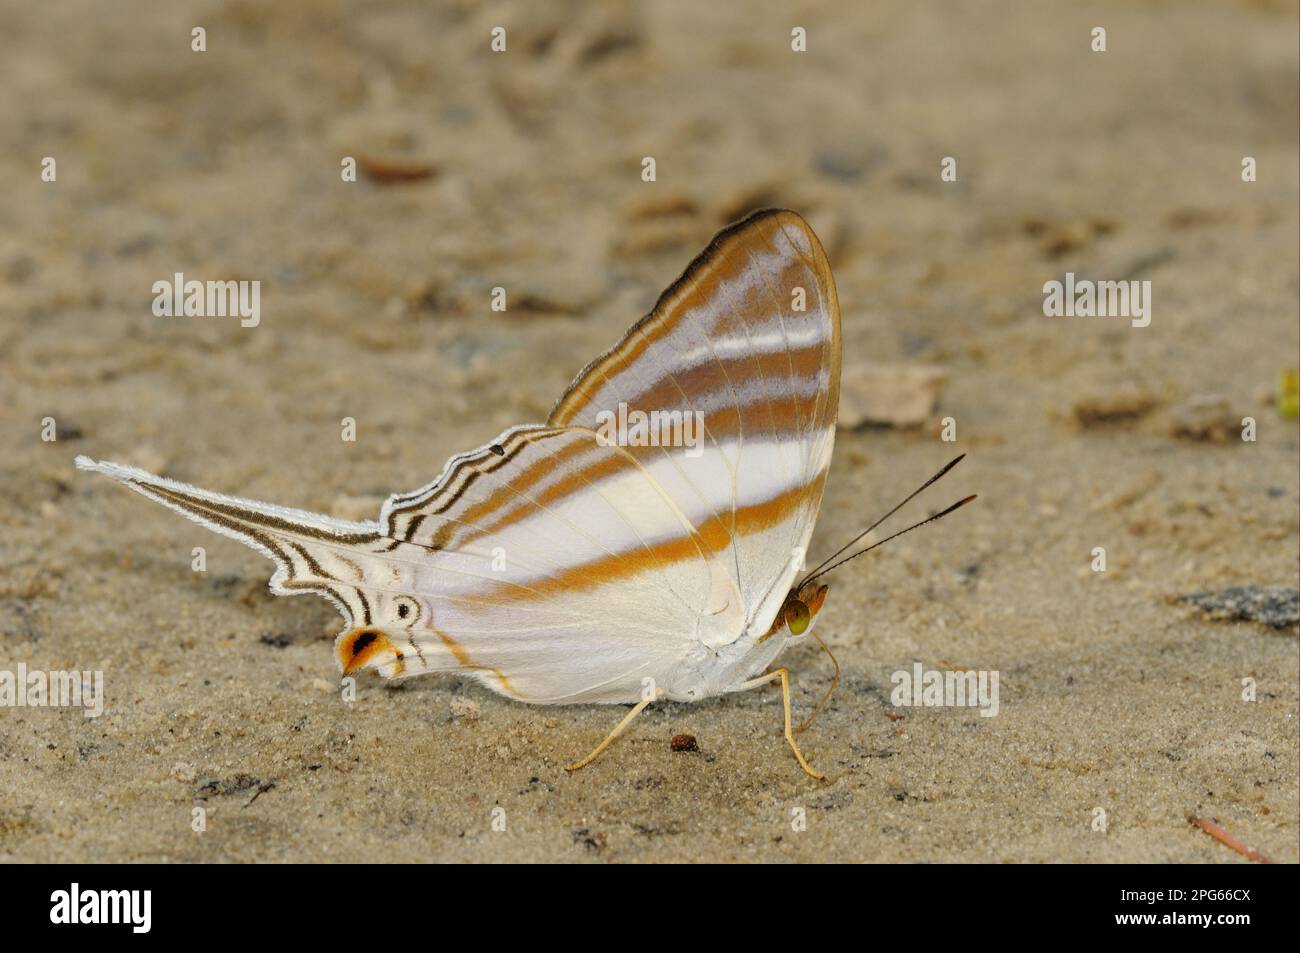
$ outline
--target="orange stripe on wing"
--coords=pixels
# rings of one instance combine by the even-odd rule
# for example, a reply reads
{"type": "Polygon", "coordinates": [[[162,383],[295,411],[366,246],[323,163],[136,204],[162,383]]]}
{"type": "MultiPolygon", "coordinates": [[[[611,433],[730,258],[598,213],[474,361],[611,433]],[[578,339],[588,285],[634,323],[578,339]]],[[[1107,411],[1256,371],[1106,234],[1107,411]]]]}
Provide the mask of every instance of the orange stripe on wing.
{"type": "MultiPolygon", "coordinates": [[[[709,554],[721,552],[731,546],[731,536],[716,523],[699,529],[694,536],[684,536],[659,542],[642,549],[604,557],[571,566],[554,575],[541,579],[527,581],[526,587],[507,588],[501,585],[488,592],[488,596],[500,596],[501,604],[588,590],[615,583],[653,569],[662,564],[699,559],[701,546],[709,554]]],[[[767,529],[785,520],[792,514],[806,509],[809,498],[821,491],[826,476],[822,470],[812,483],[784,491],[771,499],[735,510],[735,533],[746,535],[767,529]]]]}
{"type": "Polygon", "coordinates": [[[617,458],[603,453],[585,468],[565,476],[542,492],[527,500],[523,496],[552,474],[578,464],[585,457],[604,450],[589,435],[582,432],[567,432],[568,443],[546,456],[529,462],[526,467],[511,475],[510,482],[494,488],[488,495],[453,516],[456,523],[450,523],[439,531],[438,537],[445,540],[444,545],[465,545],[495,532],[504,526],[510,525],[537,508],[533,501],[544,504],[563,497],[577,489],[573,484],[584,473],[595,478],[611,475],[625,464],[617,458]],[[503,519],[490,523],[484,522],[499,513],[504,513],[503,519]],[[520,501],[516,507],[509,508],[513,501],[520,501]]]}
{"type": "Polygon", "coordinates": [[[499,669],[473,662],[464,646],[447,633],[434,627],[429,627],[438,637],[453,655],[462,667],[468,669],[489,672],[497,678],[502,688],[507,693],[517,698],[522,698],[511,684],[509,678],[499,669]]]}

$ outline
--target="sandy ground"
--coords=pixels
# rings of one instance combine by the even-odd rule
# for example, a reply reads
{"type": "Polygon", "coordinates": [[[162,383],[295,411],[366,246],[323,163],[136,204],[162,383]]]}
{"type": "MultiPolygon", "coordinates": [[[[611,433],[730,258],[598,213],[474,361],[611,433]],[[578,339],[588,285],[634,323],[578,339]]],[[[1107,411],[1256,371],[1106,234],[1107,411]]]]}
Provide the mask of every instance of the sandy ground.
{"type": "MultiPolygon", "coordinates": [[[[856,4],[841,11],[774,4],[519,5],[170,3],[139,12],[80,2],[6,5],[0,47],[9,88],[0,107],[0,668],[103,669],[108,711],[0,708],[0,859],[120,861],[1242,861],[1186,821],[1204,815],[1279,861],[1297,861],[1297,641],[1295,628],[1210,620],[1176,596],[1235,585],[1296,585],[1298,426],[1278,414],[1271,392],[1297,354],[1297,22],[1293,3],[856,4]],[[449,679],[424,679],[394,690],[367,676],[352,707],[339,701],[330,642],[340,620],[322,600],[271,598],[264,558],[71,466],[77,452],[136,464],[214,489],[359,518],[512,423],[541,419],[576,369],[615,340],[721,225],[763,204],[800,209],[828,246],[843,307],[845,360],[938,364],[951,375],[937,414],[957,420],[956,444],[930,426],[841,433],[815,547],[825,553],[962,450],[971,456],[911,513],[978,491],[977,504],[838,573],[819,625],[845,669],[839,693],[802,743],[828,782],[803,777],[781,741],[778,691],[652,709],[604,759],[573,777],[561,768],[601,739],[622,709],[525,707],[449,679]],[[1066,273],[1152,281],[1152,324],[1044,317],[1041,285],[1066,273]],[[1001,713],[890,707],[890,674],[915,663],[1000,671],[1001,713]],[[151,315],[152,283],[174,274],[262,281],[262,324],[151,315]],[[1187,402],[1221,394],[1229,419],[1257,418],[1257,442],[1176,436],[1187,402]],[[403,185],[340,181],[345,154],[433,171],[403,185]],[[487,50],[494,25],[508,27],[508,53],[487,50]],[[673,753],[670,737],[695,734],[700,752],[673,753]],[[510,289],[508,313],[487,308],[495,285],[510,289]],[[958,182],[939,182],[940,158],[958,158],[958,182]],[[1108,52],[1090,52],[1089,29],[1107,27],[1108,52]],[[791,27],[808,29],[808,53],[790,52],[791,27]],[[39,181],[41,157],[57,157],[57,183],[39,181]],[[207,546],[208,572],[191,572],[191,547],[207,546]],[[640,181],[642,156],[656,156],[658,181],[640,181]],[[1258,182],[1240,181],[1244,155],[1258,159],[1258,182]],[[189,50],[194,25],[207,28],[207,53],[189,50]],[[358,441],[339,440],[342,417],[358,420],[358,441]],[[1095,546],[1107,548],[1107,572],[1089,568],[1095,546]],[[56,418],[60,440],[41,441],[45,416],[56,418]],[[1241,701],[1243,677],[1256,679],[1257,701],[1241,701]],[[206,832],[191,830],[193,808],[207,809],[206,832]]],[[[802,646],[787,656],[804,712],[829,684],[828,659],[802,646]]]]}

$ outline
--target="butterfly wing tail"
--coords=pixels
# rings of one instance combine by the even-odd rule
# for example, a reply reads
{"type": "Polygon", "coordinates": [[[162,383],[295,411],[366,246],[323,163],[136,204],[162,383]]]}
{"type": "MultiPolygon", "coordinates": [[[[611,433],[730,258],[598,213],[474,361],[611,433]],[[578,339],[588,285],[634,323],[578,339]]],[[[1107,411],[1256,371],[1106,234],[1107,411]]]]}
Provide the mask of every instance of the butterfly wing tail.
{"type": "Polygon", "coordinates": [[[394,555],[396,541],[380,535],[378,523],[346,522],[318,514],[212,492],[129,466],[78,456],[77,468],[101,473],[204,526],[242,542],[272,558],[279,566],[271,579],[271,591],[282,594],[312,591],[328,597],[344,615],[346,624],[335,645],[337,663],[344,676],[368,668],[391,680],[429,672],[459,671],[473,674],[494,690],[514,695],[508,677],[496,668],[474,661],[457,641],[436,629],[423,629],[417,639],[408,626],[428,612],[428,606],[405,592],[412,579],[386,575],[395,567],[407,569],[414,558],[428,558],[428,550],[406,555],[405,562],[383,562],[394,555]],[[392,586],[404,592],[392,596],[392,586]]]}
{"type": "Polygon", "coordinates": [[[77,456],[77,468],[107,475],[143,495],[214,531],[243,542],[275,561],[278,567],[270,581],[271,590],[282,595],[310,591],[326,596],[342,611],[349,622],[369,623],[370,610],[364,597],[354,585],[360,581],[346,578],[353,563],[339,556],[349,548],[367,545],[379,538],[378,524],[341,521],[324,515],[216,493],[129,466],[77,456]]]}

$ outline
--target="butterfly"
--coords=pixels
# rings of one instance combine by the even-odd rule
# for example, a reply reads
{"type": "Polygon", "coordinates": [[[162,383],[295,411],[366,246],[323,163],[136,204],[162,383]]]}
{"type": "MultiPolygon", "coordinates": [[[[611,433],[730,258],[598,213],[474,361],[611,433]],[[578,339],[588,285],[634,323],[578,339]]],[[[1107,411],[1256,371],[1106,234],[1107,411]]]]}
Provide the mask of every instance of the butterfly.
{"type": "Polygon", "coordinates": [[[572,770],[590,763],[655,699],[694,702],[779,681],[783,690],[786,740],[803,770],[818,779],[793,738],[787,669],[771,667],[784,650],[810,636],[829,590],[810,577],[797,581],[818,514],[835,441],[841,362],[840,313],[826,252],[806,220],[789,210],[763,210],[723,230],[616,345],[586,366],[562,395],[545,423],[512,427],[475,450],[451,457],[438,478],[420,489],[390,496],[375,521],[353,522],[207,491],[130,467],[78,457],[77,466],[103,474],[219,533],[238,539],[276,561],[269,588],[277,594],[316,593],[332,601],[346,621],[334,649],[344,676],[369,668],[392,680],[432,672],[464,675],[509,698],[533,704],[636,703],[610,735],[572,770]]]}

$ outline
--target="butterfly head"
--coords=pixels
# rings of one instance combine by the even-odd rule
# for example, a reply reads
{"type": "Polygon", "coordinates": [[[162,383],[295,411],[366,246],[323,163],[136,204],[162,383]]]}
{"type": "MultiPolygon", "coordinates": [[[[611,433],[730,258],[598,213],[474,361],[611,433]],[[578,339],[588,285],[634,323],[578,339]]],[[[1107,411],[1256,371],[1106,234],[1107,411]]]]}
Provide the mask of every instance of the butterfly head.
{"type": "Polygon", "coordinates": [[[792,637],[797,637],[811,633],[817,615],[824,603],[828,590],[828,586],[818,584],[814,579],[798,589],[791,590],[782,608],[780,616],[789,630],[792,637]]]}

